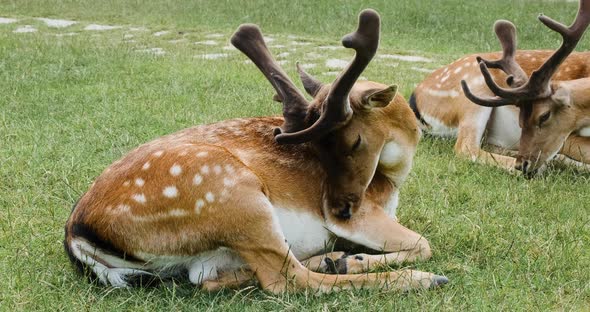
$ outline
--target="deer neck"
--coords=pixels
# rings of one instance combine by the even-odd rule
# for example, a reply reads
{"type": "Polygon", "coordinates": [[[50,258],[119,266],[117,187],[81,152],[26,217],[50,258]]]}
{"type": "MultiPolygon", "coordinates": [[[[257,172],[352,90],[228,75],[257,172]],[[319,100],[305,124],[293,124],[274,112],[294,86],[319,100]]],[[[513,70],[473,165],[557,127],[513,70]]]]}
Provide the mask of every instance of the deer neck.
{"type": "Polygon", "coordinates": [[[574,115],[576,117],[575,126],[579,133],[583,136],[590,136],[590,78],[583,78],[581,79],[571,80],[562,83],[562,86],[568,88],[570,91],[572,101],[572,105],[575,110],[574,115]]]}

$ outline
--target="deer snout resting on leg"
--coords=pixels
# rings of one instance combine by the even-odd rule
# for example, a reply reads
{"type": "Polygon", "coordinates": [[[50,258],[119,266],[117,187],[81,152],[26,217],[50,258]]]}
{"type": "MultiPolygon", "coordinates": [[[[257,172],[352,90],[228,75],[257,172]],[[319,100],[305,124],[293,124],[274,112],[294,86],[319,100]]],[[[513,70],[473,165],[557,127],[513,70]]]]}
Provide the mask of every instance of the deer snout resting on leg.
{"type": "Polygon", "coordinates": [[[355,50],[356,54],[348,67],[330,84],[323,84],[299,68],[300,77],[306,90],[314,98],[309,102],[279,66],[266,46],[260,28],[249,24],[240,26],[230,41],[255,63],[276,91],[274,98],[283,104],[283,116],[236,119],[198,126],[156,139],[137,148],[105,169],[75,206],[66,224],[64,246],[74,264],[103,284],[122,287],[186,275],[191,282],[209,290],[239,286],[255,278],[262,288],[275,293],[306,288],[322,292],[361,287],[385,288],[402,290],[431,288],[448,282],[445,277],[426,272],[405,270],[375,274],[349,274],[364,272],[378,265],[428,259],[431,255],[430,246],[422,236],[400,225],[395,219],[399,190],[410,170],[420,132],[411,110],[393,86],[367,81],[356,81],[375,54],[379,40],[380,17],[374,10],[365,10],[359,15],[358,30],[342,39],[344,46],[355,50]],[[339,253],[319,256],[336,236],[385,254],[381,255],[359,255],[350,259],[339,253]],[[332,264],[336,262],[341,266],[336,273],[332,264]]]}

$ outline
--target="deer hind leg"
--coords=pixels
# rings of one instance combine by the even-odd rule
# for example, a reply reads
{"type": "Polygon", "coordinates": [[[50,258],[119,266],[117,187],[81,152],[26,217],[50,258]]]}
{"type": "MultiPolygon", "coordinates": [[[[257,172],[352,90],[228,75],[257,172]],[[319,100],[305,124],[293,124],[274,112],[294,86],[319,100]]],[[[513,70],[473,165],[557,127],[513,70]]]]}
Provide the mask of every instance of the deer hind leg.
{"type": "Polygon", "coordinates": [[[561,155],[558,155],[557,160],[563,163],[583,170],[590,171],[590,137],[584,137],[575,135],[571,135],[566,141],[560,152],[561,155]]]}
{"type": "Polygon", "coordinates": [[[256,277],[254,273],[248,268],[242,268],[238,270],[219,272],[217,279],[205,281],[202,285],[202,289],[209,291],[218,291],[224,288],[234,289],[241,288],[247,286],[254,285],[256,282],[256,277]]]}

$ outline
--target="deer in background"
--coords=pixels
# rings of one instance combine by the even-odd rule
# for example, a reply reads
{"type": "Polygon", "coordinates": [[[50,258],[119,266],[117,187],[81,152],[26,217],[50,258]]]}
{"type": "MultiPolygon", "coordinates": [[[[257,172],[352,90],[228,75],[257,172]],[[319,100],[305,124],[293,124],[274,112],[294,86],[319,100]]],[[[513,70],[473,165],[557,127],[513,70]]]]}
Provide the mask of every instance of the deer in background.
{"type": "Polygon", "coordinates": [[[410,100],[410,104],[425,130],[434,135],[456,137],[455,152],[476,161],[499,166],[508,170],[519,169],[529,178],[546,168],[547,162],[554,160],[586,170],[590,169],[590,52],[571,53],[588,25],[590,10],[590,0],[581,0],[576,20],[569,28],[544,16],[538,17],[543,23],[563,36],[563,45],[554,53],[550,51],[516,51],[516,29],[512,23],[501,20],[496,22],[494,28],[502,46],[502,53],[491,53],[466,56],[445,67],[438,69],[426,78],[416,89],[410,100]],[[481,149],[482,142],[510,151],[518,150],[517,157],[485,151],[481,149]],[[498,59],[493,62],[486,59],[498,59]]]}
{"type": "Polygon", "coordinates": [[[185,274],[191,282],[209,290],[239,286],[255,278],[264,289],[275,293],[308,287],[319,292],[362,287],[381,287],[407,290],[433,287],[448,282],[444,276],[412,270],[359,274],[380,265],[427,259],[431,256],[430,246],[425,238],[399,224],[395,218],[399,189],[409,173],[421,132],[410,108],[394,87],[357,79],[375,55],[379,43],[380,17],[375,11],[365,10],[360,14],[358,29],[341,40],[344,46],[355,50],[354,59],[332,84],[323,84],[299,68],[305,90],[313,96],[312,102],[306,99],[272,57],[257,26],[248,24],[240,26],[231,39],[232,43],[255,63],[277,92],[275,98],[283,104],[283,117],[265,117],[231,120],[190,128],[140,146],[106,169],[96,180],[75,206],[67,222],[64,246],[72,261],[81,269],[104,284],[120,287],[185,274]],[[383,253],[379,255],[361,254],[353,256],[337,251],[322,255],[329,241],[336,236],[383,253]]]}

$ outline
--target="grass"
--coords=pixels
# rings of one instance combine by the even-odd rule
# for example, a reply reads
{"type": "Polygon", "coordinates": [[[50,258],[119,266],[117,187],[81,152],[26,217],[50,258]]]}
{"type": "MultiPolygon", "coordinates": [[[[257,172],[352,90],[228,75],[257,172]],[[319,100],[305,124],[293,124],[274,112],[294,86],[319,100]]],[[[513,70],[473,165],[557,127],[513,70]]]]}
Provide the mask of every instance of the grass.
{"type": "MultiPolygon", "coordinates": [[[[490,27],[496,18],[512,19],[519,26],[520,46],[526,48],[556,48],[560,39],[534,20],[538,11],[567,22],[572,21],[577,4],[554,1],[491,0],[476,5],[467,1],[273,1],[97,1],[1,0],[0,16],[21,19],[16,23],[0,25],[0,310],[230,310],[587,310],[590,299],[590,201],[589,176],[567,170],[551,172],[542,178],[528,180],[453,157],[452,141],[425,137],[420,144],[413,171],[401,194],[400,222],[425,235],[434,247],[434,258],[411,267],[447,275],[452,283],[439,290],[404,294],[375,291],[357,291],[321,296],[305,293],[272,296],[255,289],[207,294],[186,284],[150,289],[115,289],[93,286],[75,274],[62,249],[63,226],[73,204],[102,169],[132,148],[150,139],[194,125],[235,117],[279,114],[279,106],[271,101],[271,88],[252,64],[244,64],[245,57],[235,51],[222,49],[232,31],[242,22],[257,22],[272,37],[275,55],[284,51],[285,68],[294,77],[294,61],[318,65],[307,70],[325,82],[333,79],[325,63],[326,58],[350,59],[350,51],[318,49],[322,46],[337,45],[342,34],[353,30],[358,12],[365,7],[375,7],[383,17],[382,44],[378,53],[419,55],[435,60],[429,63],[412,63],[377,57],[363,75],[373,81],[398,84],[406,97],[426,74],[418,69],[433,69],[467,53],[499,49],[490,27]],[[32,17],[50,17],[76,20],[81,23],[64,29],[50,28],[32,17]],[[93,23],[125,26],[111,31],[83,31],[84,26],[93,23]],[[14,28],[28,24],[40,29],[34,33],[13,33],[14,28]],[[227,53],[225,58],[211,60],[202,58],[202,54],[227,53]],[[159,56],[140,50],[161,47],[167,54],[159,56]],[[205,40],[219,41],[217,46],[193,43],[205,40]],[[128,27],[146,27],[148,31],[130,31],[128,27]],[[158,37],[152,33],[164,30],[171,32],[158,37]],[[57,36],[72,31],[74,36],[57,36]],[[293,40],[307,44],[293,46],[293,40]]],[[[590,39],[583,39],[578,50],[590,48],[590,39]]]]}

